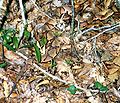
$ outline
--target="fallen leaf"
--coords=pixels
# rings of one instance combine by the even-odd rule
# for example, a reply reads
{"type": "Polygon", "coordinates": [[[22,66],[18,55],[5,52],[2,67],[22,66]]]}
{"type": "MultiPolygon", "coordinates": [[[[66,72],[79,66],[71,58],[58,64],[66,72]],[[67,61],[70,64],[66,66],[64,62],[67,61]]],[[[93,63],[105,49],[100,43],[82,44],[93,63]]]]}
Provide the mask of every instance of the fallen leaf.
{"type": "Polygon", "coordinates": [[[115,73],[108,75],[109,80],[112,82],[116,80],[118,80],[118,76],[119,76],[118,72],[115,72],[115,73]]]}
{"type": "Polygon", "coordinates": [[[6,58],[9,59],[12,64],[14,64],[23,65],[21,66],[25,65],[25,60],[17,55],[15,52],[7,50],[4,46],[4,53],[6,58]]]}
{"type": "Polygon", "coordinates": [[[15,98],[19,95],[18,94],[13,92],[10,96],[11,98],[15,98]]]}
{"type": "Polygon", "coordinates": [[[3,83],[3,85],[5,97],[8,97],[9,95],[9,86],[7,82],[7,81],[4,80],[3,83]]]}
{"type": "Polygon", "coordinates": [[[110,6],[111,0],[104,0],[104,4],[105,8],[108,8],[110,6]]]}
{"type": "Polygon", "coordinates": [[[116,72],[120,69],[119,67],[113,67],[113,68],[108,70],[108,72],[110,75],[116,72]]]}
{"type": "Polygon", "coordinates": [[[120,42],[120,36],[116,36],[108,40],[109,43],[115,44],[119,44],[120,42]]]}
{"type": "Polygon", "coordinates": [[[117,57],[113,60],[113,64],[114,63],[119,66],[120,66],[120,56],[118,57],[117,57]]]}
{"type": "Polygon", "coordinates": [[[57,96],[56,101],[58,103],[65,103],[64,99],[60,96],[57,96]]]}
{"type": "Polygon", "coordinates": [[[43,81],[37,84],[35,88],[37,91],[39,88],[39,86],[47,84],[49,84],[49,80],[43,80],[43,81]]]}

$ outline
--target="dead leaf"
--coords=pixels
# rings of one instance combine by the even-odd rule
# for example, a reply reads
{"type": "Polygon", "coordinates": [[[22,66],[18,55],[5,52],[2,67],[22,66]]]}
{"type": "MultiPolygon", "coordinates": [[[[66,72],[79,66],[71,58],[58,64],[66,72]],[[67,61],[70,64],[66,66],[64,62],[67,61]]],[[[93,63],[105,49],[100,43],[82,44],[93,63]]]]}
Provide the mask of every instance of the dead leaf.
{"type": "Polygon", "coordinates": [[[105,8],[108,8],[110,6],[111,0],[104,0],[104,4],[105,8]]]}
{"type": "Polygon", "coordinates": [[[57,97],[56,102],[59,103],[65,103],[64,99],[62,97],[58,96],[57,97]]]}
{"type": "Polygon", "coordinates": [[[108,40],[109,43],[115,44],[119,44],[120,42],[120,36],[116,36],[108,40]]]}
{"type": "Polygon", "coordinates": [[[117,80],[119,75],[118,72],[115,72],[115,73],[108,75],[108,77],[111,82],[115,81],[115,78],[117,80]]]}
{"type": "Polygon", "coordinates": [[[120,56],[118,57],[117,57],[113,60],[113,64],[114,63],[119,66],[120,66],[120,56]]]}
{"type": "Polygon", "coordinates": [[[4,80],[3,83],[3,85],[5,97],[8,97],[9,95],[9,86],[7,82],[7,81],[4,80]]]}
{"type": "Polygon", "coordinates": [[[37,84],[35,88],[37,91],[39,88],[39,86],[47,84],[49,84],[49,80],[43,80],[43,81],[37,84]]]}
{"type": "Polygon", "coordinates": [[[110,80],[110,81],[114,81],[116,79],[117,80],[119,75],[119,71],[120,67],[115,65],[113,65],[111,69],[108,70],[108,74],[109,72],[108,77],[110,80]]]}
{"type": "Polygon", "coordinates": [[[17,55],[15,52],[7,50],[7,49],[6,47],[4,53],[6,58],[9,59],[12,64],[14,64],[23,65],[21,66],[25,65],[25,60],[17,55]]]}
{"type": "Polygon", "coordinates": [[[109,74],[112,74],[116,72],[120,69],[118,66],[114,66],[113,68],[108,70],[109,74]]]}
{"type": "Polygon", "coordinates": [[[105,15],[109,10],[110,9],[105,9],[98,14],[102,15],[105,15]]]}
{"type": "Polygon", "coordinates": [[[104,51],[104,53],[102,53],[101,61],[109,61],[113,59],[112,53],[111,55],[109,51],[104,51]]]}
{"type": "Polygon", "coordinates": [[[116,50],[118,51],[111,51],[111,53],[112,55],[117,57],[120,56],[120,50],[116,50]]]}
{"type": "Polygon", "coordinates": [[[64,60],[62,61],[57,61],[57,68],[58,66],[57,70],[59,75],[63,77],[63,79],[67,80],[67,81],[72,83],[76,83],[76,82],[73,75],[69,65],[67,65],[67,62],[66,64],[64,60]],[[66,74],[68,75],[63,75],[66,74]]]}
{"type": "Polygon", "coordinates": [[[11,98],[15,98],[19,95],[18,94],[13,92],[10,96],[11,98]]]}

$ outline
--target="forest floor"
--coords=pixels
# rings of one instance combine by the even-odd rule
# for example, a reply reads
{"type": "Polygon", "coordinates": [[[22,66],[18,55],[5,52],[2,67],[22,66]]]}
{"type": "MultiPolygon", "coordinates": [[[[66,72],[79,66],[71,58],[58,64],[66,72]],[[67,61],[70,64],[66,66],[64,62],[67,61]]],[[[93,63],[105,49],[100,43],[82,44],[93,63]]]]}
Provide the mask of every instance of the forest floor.
{"type": "Polygon", "coordinates": [[[118,0],[51,0],[0,0],[0,103],[119,103],[120,101],[120,35],[120,1],[118,0]]]}

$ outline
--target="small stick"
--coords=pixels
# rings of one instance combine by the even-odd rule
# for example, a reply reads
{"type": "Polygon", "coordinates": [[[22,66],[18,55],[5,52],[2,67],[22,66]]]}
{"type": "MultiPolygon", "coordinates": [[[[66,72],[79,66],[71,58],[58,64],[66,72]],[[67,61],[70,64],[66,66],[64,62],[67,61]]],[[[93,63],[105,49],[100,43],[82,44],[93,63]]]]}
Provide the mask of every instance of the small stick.
{"type": "Polygon", "coordinates": [[[22,39],[24,30],[26,25],[26,21],[25,16],[24,9],[23,5],[22,0],[19,0],[20,9],[21,11],[22,18],[23,24],[22,22],[21,29],[19,35],[20,38],[19,43],[20,45],[21,39],[22,39]]]}
{"type": "Polygon", "coordinates": [[[114,29],[120,26],[120,24],[119,24],[115,26],[114,26],[103,31],[92,37],[84,41],[83,41],[79,43],[84,43],[89,41],[95,38],[96,38],[104,33],[114,29]]]}

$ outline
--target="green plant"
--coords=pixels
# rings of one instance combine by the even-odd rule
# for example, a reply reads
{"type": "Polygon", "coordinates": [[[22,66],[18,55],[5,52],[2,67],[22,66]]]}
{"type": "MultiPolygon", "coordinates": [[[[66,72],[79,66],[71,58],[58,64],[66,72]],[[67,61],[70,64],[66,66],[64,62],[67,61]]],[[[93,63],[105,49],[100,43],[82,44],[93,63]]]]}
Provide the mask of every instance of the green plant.
{"type": "Polygon", "coordinates": [[[7,63],[5,62],[1,63],[0,64],[0,68],[5,68],[7,65],[7,63]]]}
{"type": "Polygon", "coordinates": [[[102,85],[102,84],[97,81],[94,83],[94,87],[99,90],[101,91],[99,92],[107,92],[108,90],[107,86],[102,85]]]}
{"type": "Polygon", "coordinates": [[[73,85],[70,85],[68,89],[67,87],[67,89],[70,93],[74,95],[75,94],[77,90],[80,90],[73,85]]]}
{"type": "Polygon", "coordinates": [[[28,41],[30,39],[31,35],[31,34],[26,28],[24,31],[24,36],[28,41]]]}
{"type": "Polygon", "coordinates": [[[69,65],[72,65],[73,63],[71,59],[65,59],[65,63],[69,65]]]}
{"type": "Polygon", "coordinates": [[[3,44],[3,46],[4,46],[9,50],[15,51],[18,47],[19,46],[18,37],[15,36],[16,32],[14,29],[10,28],[9,29],[5,29],[1,30],[1,36],[3,44]]]}
{"type": "Polygon", "coordinates": [[[42,37],[40,41],[40,43],[41,47],[45,46],[47,42],[47,39],[44,37],[42,37]]]}
{"type": "Polygon", "coordinates": [[[32,44],[34,45],[35,52],[37,61],[38,63],[41,62],[41,53],[39,48],[36,43],[32,44]]]}

